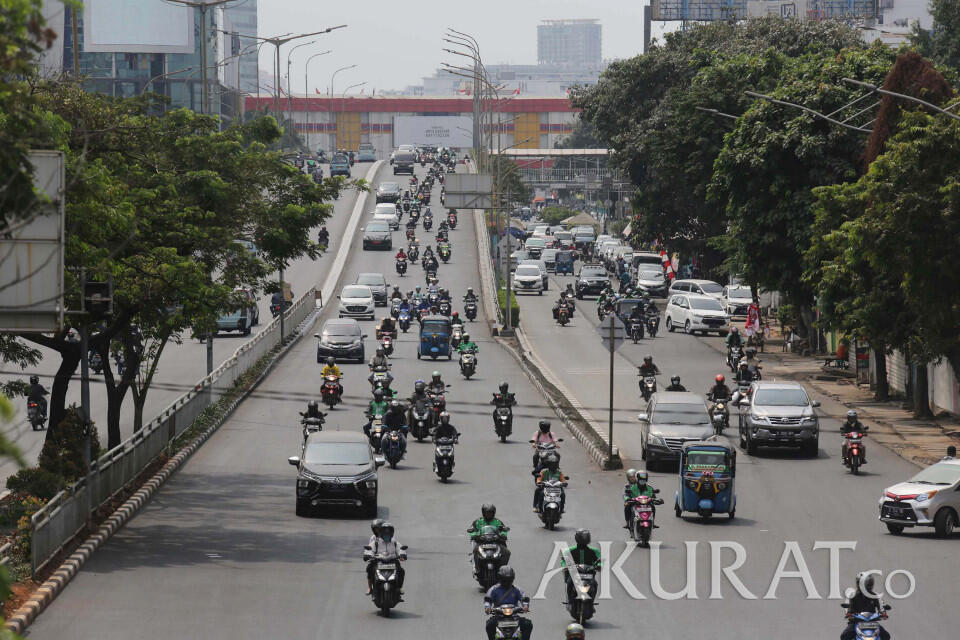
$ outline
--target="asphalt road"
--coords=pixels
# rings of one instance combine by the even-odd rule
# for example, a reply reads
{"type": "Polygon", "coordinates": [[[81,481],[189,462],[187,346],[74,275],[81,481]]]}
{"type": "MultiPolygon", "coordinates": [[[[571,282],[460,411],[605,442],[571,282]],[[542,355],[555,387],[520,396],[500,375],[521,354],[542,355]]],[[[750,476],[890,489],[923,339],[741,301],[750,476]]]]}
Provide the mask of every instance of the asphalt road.
{"type": "MultiPolygon", "coordinates": [[[[561,466],[572,476],[564,518],[556,532],[545,531],[530,509],[532,490],[528,434],[548,411],[512,358],[475,325],[474,337],[480,346],[478,376],[467,383],[458,375],[456,363],[416,361],[414,334],[400,336],[393,372],[402,391],[437,368],[452,385],[447,404],[462,435],[453,482],[442,486],[431,472],[432,446],[410,442],[408,457],[397,470],[381,470],[380,515],[396,524],[399,540],[410,546],[405,600],[388,620],[379,616],[365,592],[362,549],[369,535],[368,519],[340,512],[309,519],[294,516],[295,472],[284,459],[299,452],[298,410],[317,393],[319,379],[313,339],[300,341],[256,391],[135,518],[94,555],[72,583],[30,629],[30,637],[59,639],[218,638],[482,638],[481,594],[470,574],[466,529],[484,501],[494,501],[508,526],[518,584],[533,596],[556,541],[572,542],[575,527],[589,526],[596,541],[607,541],[615,559],[626,547],[620,498],[622,474],[599,471],[567,433],[561,466]],[[487,399],[500,379],[508,380],[519,398],[513,439],[502,445],[493,434],[487,399]]],[[[820,596],[830,592],[829,552],[811,550],[816,540],[860,540],[857,551],[840,553],[841,583],[847,585],[857,569],[911,569],[917,577],[916,595],[897,603],[888,629],[901,637],[943,636],[956,575],[952,564],[938,559],[954,544],[922,535],[895,540],[875,521],[875,502],[882,485],[912,472],[910,466],[884,451],[871,451],[870,474],[848,478],[835,455],[840,439],[827,436],[819,460],[795,459],[785,454],[740,459],[738,518],[703,522],[662,511],[655,539],[664,541],[661,550],[635,549],[622,567],[644,599],[633,598],[617,583],[588,627],[588,638],[649,637],[679,639],[706,633],[715,638],[770,637],[835,637],[843,627],[838,601],[809,599],[799,579],[784,579],[773,599],[763,599],[787,541],[797,541],[820,596]],[[711,599],[711,541],[734,541],[746,548],[746,564],[736,573],[757,599],[742,598],[724,578],[720,599],[711,599]],[[696,599],[669,600],[655,596],[650,568],[658,558],[663,589],[679,591],[688,573],[684,541],[694,544],[689,571],[696,584],[696,599]]],[[[545,308],[538,345],[560,368],[570,388],[592,409],[606,397],[603,376],[577,372],[606,366],[593,330],[580,314],[562,336],[550,331],[549,297],[523,300],[523,325],[533,328],[534,306],[545,308]]],[[[700,341],[683,335],[657,338],[649,349],[697,387],[705,386],[719,357],[700,341]]],[[[458,297],[468,285],[479,289],[473,228],[466,213],[453,236],[453,261],[440,269],[440,280],[458,297]]],[[[362,407],[369,398],[365,366],[345,365],[346,402],[328,420],[327,428],[360,429],[362,407]]],[[[562,605],[562,582],[556,577],[533,607],[534,638],[559,638],[569,620],[562,605]]],[[[362,271],[393,272],[392,255],[355,249],[343,277],[362,271]]],[[[635,378],[624,381],[623,411],[636,413],[635,378]]],[[[675,480],[659,472],[653,479],[669,500],[675,480]]],[[[419,266],[405,280],[422,282],[419,266]]]]}
{"type": "MultiPolygon", "coordinates": [[[[144,419],[147,422],[206,375],[206,345],[185,335],[182,343],[169,343],[165,349],[145,406],[144,419]]],[[[326,224],[331,237],[331,245],[325,255],[317,262],[307,258],[294,261],[285,272],[285,278],[290,284],[296,297],[312,286],[319,286],[331,265],[359,193],[352,190],[344,192],[334,204],[334,213],[326,224]]],[[[16,442],[29,463],[35,460],[43,444],[45,432],[34,432],[26,420],[25,401],[21,398],[15,402],[18,412],[15,420],[6,427],[7,436],[16,442]]],[[[59,355],[50,349],[39,348],[45,357],[36,369],[24,372],[8,369],[0,374],[0,382],[16,378],[25,379],[35,372],[41,377],[41,383],[49,390],[60,362],[59,355]]],[[[107,444],[106,422],[107,410],[106,392],[102,377],[91,373],[91,415],[98,428],[102,446],[107,444]]],[[[219,334],[214,341],[214,369],[228,358],[248,339],[235,332],[219,334]]],[[[134,409],[132,397],[129,393],[121,413],[121,438],[127,438],[132,434],[134,409]]],[[[253,328],[253,336],[273,319],[269,309],[270,296],[263,296],[259,302],[260,324],[253,328]]],[[[80,378],[79,367],[67,393],[67,405],[80,403],[80,378]]],[[[5,478],[17,470],[14,463],[6,460],[0,467],[0,478],[5,478]]],[[[371,168],[369,164],[355,165],[354,172],[355,177],[364,177],[371,168]]]]}

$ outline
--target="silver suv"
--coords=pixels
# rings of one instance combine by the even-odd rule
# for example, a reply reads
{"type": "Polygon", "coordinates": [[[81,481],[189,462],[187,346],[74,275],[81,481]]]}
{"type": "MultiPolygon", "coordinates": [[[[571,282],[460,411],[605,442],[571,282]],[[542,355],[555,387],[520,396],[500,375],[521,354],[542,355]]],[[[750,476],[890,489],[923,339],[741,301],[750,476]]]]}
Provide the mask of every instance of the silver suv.
{"type": "Polygon", "coordinates": [[[736,398],[735,404],[740,407],[739,422],[739,442],[749,455],[755,455],[759,446],[782,447],[799,447],[806,455],[814,457],[818,454],[819,422],[814,408],[821,406],[818,401],[811,401],[803,386],[798,383],[782,382],[752,382],[745,398],[736,398]]]}
{"type": "Polygon", "coordinates": [[[879,501],[879,517],[892,534],[901,534],[905,527],[924,526],[932,526],[939,537],[950,537],[958,525],[958,514],[960,514],[960,458],[945,458],[939,462],[921,471],[906,482],[893,485],[885,490],[879,501]]]}

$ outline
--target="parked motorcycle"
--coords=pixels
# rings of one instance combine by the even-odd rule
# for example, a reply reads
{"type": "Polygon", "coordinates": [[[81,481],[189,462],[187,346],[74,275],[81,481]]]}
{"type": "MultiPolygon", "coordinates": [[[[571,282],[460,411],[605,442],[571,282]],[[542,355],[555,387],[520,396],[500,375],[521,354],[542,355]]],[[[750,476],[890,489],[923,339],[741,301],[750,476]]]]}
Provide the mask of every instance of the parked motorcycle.
{"type": "Polygon", "coordinates": [[[454,459],[454,445],[458,439],[450,438],[439,438],[436,443],[435,452],[435,457],[433,465],[433,470],[442,482],[446,482],[449,477],[452,476],[455,464],[454,459]]]}
{"type": "MultiPolygon", "coordinates": [[[[640,495],[628,501],[632,516],[630,527],[631,537],[641,546],[648,546],[655,524],[655,505],[663,504],[663,500],[645,495],[640,495]]],[[[653,491],[659,494],[659,489],[653,491]]]]}
{"type": "Polygon", "coordinates": [[[340,381],[339,377],[332,375],[327,375],[324,379],[321,389],[321,401],[328,406],[332,410],[337,404],[341,402],[340,381]]]}

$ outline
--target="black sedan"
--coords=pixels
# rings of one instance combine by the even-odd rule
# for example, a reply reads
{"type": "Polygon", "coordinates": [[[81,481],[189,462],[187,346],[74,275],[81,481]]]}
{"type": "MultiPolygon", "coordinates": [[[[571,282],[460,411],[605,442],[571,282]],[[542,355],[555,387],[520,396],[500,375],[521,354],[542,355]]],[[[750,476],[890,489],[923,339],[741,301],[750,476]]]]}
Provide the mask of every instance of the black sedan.
{"type": "Polygon", "coordinates": [[[376,193],[376,203],[388,202],[395,203],[401,198],[401,189],[399,183],[395,182],[385,182],[380,184],[376,193]]]}
{"type": "Polygon", "coordinates": [[[354,359],[361,363],[365,362],[365,350],[363,341],[366,337],[362,332],[360,326],[355,319],[349,318],[328,320],[324,325],[320,334],[313,334],[318,339],[317,350],[317,363],[323,363],[331,355],[339,361],[350,359],[354,359]]]}
{"type": "Polygon", "coordinates": [[[610,283],[608,275],[603,265],[591,264],[582,267],[576,277],[575,286],[575,292],[578,299],[582,299],[585,294],[597,295],[603,291],[610,283]]]}

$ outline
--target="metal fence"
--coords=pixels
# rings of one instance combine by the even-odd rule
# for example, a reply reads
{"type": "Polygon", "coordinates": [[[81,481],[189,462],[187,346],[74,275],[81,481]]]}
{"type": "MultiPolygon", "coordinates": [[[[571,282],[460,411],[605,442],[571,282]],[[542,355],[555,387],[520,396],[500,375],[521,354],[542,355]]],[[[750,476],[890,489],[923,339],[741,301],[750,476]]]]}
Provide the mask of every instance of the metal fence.
{"type": "MultiPolygon", "coordinates": [[[[85,526],[90,512],[104,504],[136,478],[177,437],[183,433],[206,408],[216,402],[231,390],[242,375],[280,342],[280,319],[275,318],[209,375],[198,382],[192,390],[179,397],[142,429],[92,463],[89,478],[82,479],[54,496],[46,505],[32,516],[32,565],[34,573],[53,557],[72,538],[85,526]]],[[[293,303],[285,316],[284,336],[289,338],[316,307],[315,291],[311,289],[293,303]]]]}

